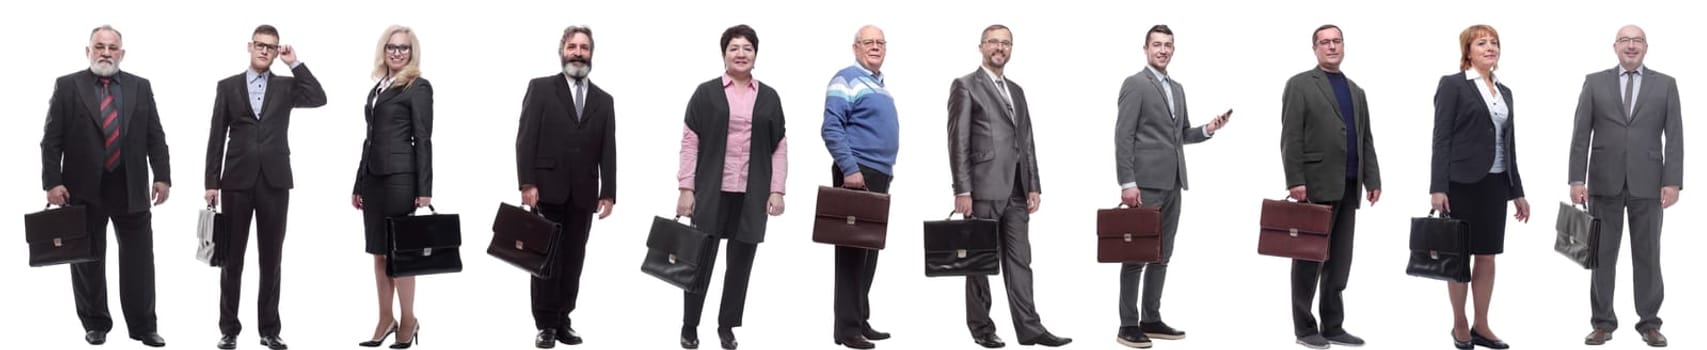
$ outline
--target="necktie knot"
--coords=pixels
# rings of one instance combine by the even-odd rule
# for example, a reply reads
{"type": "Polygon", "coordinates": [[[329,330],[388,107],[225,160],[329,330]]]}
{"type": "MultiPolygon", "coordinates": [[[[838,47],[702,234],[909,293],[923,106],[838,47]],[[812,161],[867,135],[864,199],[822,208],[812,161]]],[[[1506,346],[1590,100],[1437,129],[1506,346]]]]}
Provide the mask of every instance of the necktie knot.
{"type": "Polygon", "coordinates": [[[111,81],[111,77],[101,77],[99,80],[103,87],[109,86],[111,81]]]}

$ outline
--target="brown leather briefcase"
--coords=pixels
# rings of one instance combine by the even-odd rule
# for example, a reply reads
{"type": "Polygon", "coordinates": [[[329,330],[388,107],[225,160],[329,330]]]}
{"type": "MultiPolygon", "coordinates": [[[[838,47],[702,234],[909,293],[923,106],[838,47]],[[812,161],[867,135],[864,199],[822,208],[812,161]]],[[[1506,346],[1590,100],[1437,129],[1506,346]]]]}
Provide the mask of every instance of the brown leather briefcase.
{"type": "Polygon", "coordinates": [[[814,242],[843,246],[880,250],[885,247],[890,198],[888,194],[869,191],[820,186],[817,199],[816,218],[814,222],[813,237],[814,242]]]}
{"type": "Polygon", "coordinates": [[[1162,262],[1161,214],[1159,208],[1122,208],[1118,207],[1111,209],[1098,209],[1097,214],[1097,258],[1099,263],[1145,263],[1162,262]]]}
{"type": "Polygon", "coordinates": [[[1333,211],[1330,205],[1306,203],[1283,200],[1264,199],[1262,205],[1258,250],[1258,254],[1310,261],[1321,262],[1328,260],[1330,243],[1329,237],[1333,221],[1333,211]]]}

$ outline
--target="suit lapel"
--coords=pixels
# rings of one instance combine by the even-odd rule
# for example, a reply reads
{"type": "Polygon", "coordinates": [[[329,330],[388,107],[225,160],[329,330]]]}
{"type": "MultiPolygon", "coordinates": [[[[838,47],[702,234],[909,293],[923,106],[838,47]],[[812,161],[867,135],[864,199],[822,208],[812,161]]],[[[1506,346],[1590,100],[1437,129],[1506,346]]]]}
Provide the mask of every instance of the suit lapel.
{"type": "MultiPolygon", "coordinates": [[[[984,70],[981,68],[973,74],[980,85],[985,92],[986,98],[990,99],[995,102],[995,108],[1000,115],[1004,116],[1006,120],[1016,125],[1018,124],[1013,112],[1010,112],[1003,104],[1003,100],[1010,104],[1016,103],[1006,96],[1002,96],[1002,91],[984,70]]],[[[1017,111],[1017,104],[1014,109],[1017,111]]]]}
{"type": "Polygon", "coordinates": [[[560,74],[554,79],[555,93],[559,101],[564,102],[565,113],[571,122],[578,123],[579,117],[575,108],[574,92],[572,87],[568,81],[568,77],[560,74]]]}
{"type": "Polygon", "coordinates": [[[136,118],[135,112],[137,103],[141,95],[137,77],[126,74],[120,74],[122,77],[121,85],[123,89],[120,99],[122,99],[119,111],[120,115],[120,124],[119,128],[121,135],[129,133],[128,125],[136,118]]]}
{"type": "Polygon", "coordinates": [[[1637,101],[1633,107],[1632,114],[1629,118],[1632,122],[1643,114],[1639,112],[1645,111],[1643,106],[1656,99],[1650,97],[1654,96],[1653,92],[1658,88],[1657,81],[1652,76],[1653,71],[1644,68],[1641,75],[1642,82],[1636,96],[1635,97],[1637,101]]]}
{"type": "MultiPolygon", "coordinates": [[[[1142,73],[1141,73],[1146,80],[1150,82],[1152,86],[1158,94],[1163,100],[1163,104],[1172,108],[1177,107],[1171,105],[1167,98],[1168,92],[1165,90],[1160,81],[1156,78],[1156,74],[1152,71],[1150,67],[1146,66],[1142,73]]],[[[1169,110],[1170,115],[1170,119],[1177,119],[1172,109],[1169,110]]]]}
{"type": "Polygon", "coordinates": [[[281,83],[280,78],[273,74],[267,73],[267,87],[263,94],[263,102],[259,113],[253,117],[259,119],[261,116],[267,114],[277,102],[281,83]]]}
{"type": "MultiPolygon", "coordinates": [[[[251,117],[254,118],[253,113],[254,108],[253,103],[249,98],[250,86],[247,80],[247,72],[243,74],[244,80],[241,82],[240,87],[237,92],[237,98],[242,101],[243,111],[251,111],[251,117]]],[[[268,86],[271,86],[270,82],[268,86]]],[[[266,98],[270,100],[270,97],[266,98]]]]}
{"type": "Polygon", "coordinates": [[[1318,69],[1312,76],[1319,91],[1328,98],[1327,100],[1335,102],[1329,106],[1331,110],[1335,111],[1338,118],[1343,122],[1345,113],[1348,113],[1352,111],[1341,111],[1337,93],[1333,91],[1333,88],[1325,74],[1318,69]]]}
{"type": "Polygon", "coordinates": [[[96,83],[96,78],[92,73],[81,75],[77,82],[79,91],[78,96],[84,96],[83,101],[89,112],[88,114],[98,128],[101,124],[103,116],[101,115],[99,106],[100,98],[99,92],[100,87],[96,83]]]}
{"type": "Polygon", "coordinates": [[[378,90],[380,82],[375,84],[371,89],[365,100],[363,101],[367,103],[364,109],[366,118],[371,124],[372,120],[373,110],[377,103],[378,90]]]}

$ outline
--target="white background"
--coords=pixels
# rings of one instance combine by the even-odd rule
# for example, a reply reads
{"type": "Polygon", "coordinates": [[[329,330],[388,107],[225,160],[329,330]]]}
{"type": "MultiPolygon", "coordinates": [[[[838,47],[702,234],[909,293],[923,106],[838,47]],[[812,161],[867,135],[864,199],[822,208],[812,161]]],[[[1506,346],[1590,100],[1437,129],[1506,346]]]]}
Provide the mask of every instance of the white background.
{"type": "MultiPolygon", "coordinates": [[[[762,43],[755,76],[781,92],[793,142],[787,214],[774,218],[754,270],[744,327],[737,330],[744,349],[831,349],[832,248],[809,240],[816,185],[828,184],[829,161],[818,134],[825,85],[836,70],[853,64],[850,41],[858,26],[871,22],[886,29],[890,52],[884,71],[904,124],[889,243],[872,293],[873,325],[896,336],[878,344],[885,349],[975,348],[964,326],[963,280],[925,278],[920,269],[920,221],[941,219],[952,209],[944,129],[948,82],[977,68],[979,31],[993,22],[1013,27],[1015,46],[1007,74],[1028,91],[1041,164],[1045,201],[1031,223],[1038,308],[1051,332],[1076,339],[1071,348],[1115,349],[1117,266],[1094,262],[1093,211],[1118,203],[1111,140],[1119,82],[1142,68],[1142,32],[1156,22],[1173,26],[1178,50],[1170,71],[1184,85],[1198,124],[1229,107],[1237,110],[1228,127],[1208,143],[1187,147],[1191,177],[1164,307],[1167,322],[1190,333],[1185,341],[1158,341],[1158,349],[1293,349],[1287,260],[1255,254],[1259,200],[1284,195],[1278,145],[1280,95],[1285,79],[1316,64],[1306,40],[1318,24],[1342,25],[1349,57],[1342,68],[1367,91],[1387,191],[1380,204],[1361,210],[1355,264],[1346,298],[1349,330],[1370,340],[1369,349],[1445,348],[1452,321],[1443,283],[1403,275],[1409,217],[1425,215],[1432,92],[1439,76],[1456,73],[1458,31],[1485,22],[1499,29],[1505,46],[1500,79],[1514,91],[1521,165],[1534,213],[1531,223],[1511,223],[1491,315],[1496,334],[1522,349],[1577,348],[1589,330],[1588,273],[1551,251],[1557,203],[1565,197],[1569,124],[1584,74],[1614,67],[1613,38],[1620,24],[1637,23],[1648,29],[1651,68],[1679,78],[1686,114],[1702,96],[1700,63],[1707,55],[1692,35],[1707,31],[1679,2],[1478,2],[1459,5],[1354,2],[965,2],[879,1],[839,3],[483,2],[385,3],[304,0],[285,2],[224,2],[178,6],[106,1],[31,2],[0,13],[0,110],[5,170],[1,226],[22,230],[21,215],[41,209],[38,144],[52,79],[87,67],[83,51],[91,27],[111,23],[124,33],[128,55],[121,68],[151,80],[171,147],[175,184],[170,202],[154,210],[159,327],[172,348],[212,348],[217,338],[217,272],[194,261],[194,219],[201,204],[203,158],[215,81],[243,71],[252,27],[273,23],[328,89],[329,105],[293,112],[296,183],[284,259],[283,337],[298,349],[345,348],[368,338],[376,320],[371,258],[361,251],[360,215],[347,204],[363,131],[362,107],[377,38],[389,23],[411,25],[420,33],[423,75],[436,85],[436,204],[441,213],[461,213],[464,225],[463,273],[419,278],[418,307],[427,349],[526,349],[534,336],[526,274],[484,254],[497,202],[516,202],[512,143],[526,80],[559,72],[555,47],[565,25],[589,24],[597,37],[592,80],[614,95],[619,126],[620,197],[613,216],[594,225],[575,325],[592,349],[675,349],[682,303],[679,290],[637,271],[652,216],[672,213],[682,110],[692,88],[723,70],[715,46],[722,29],[741,22],[755,26],[762,43]]],[[[27,268],[25,247],[15,232],[10,248],[0,249],[1,325],[7,347],[30,349],[84,348],[65,267],[27,268]]],[[[1687,189],[1664,226],[1669,297],[1661,313],[1675,348],[1697,348],[1704,325],[1701,280],[1701,194],[1687,189]]],[[[1634,327],[1626,247],[1616,302],[1622,328],[1605,348],[1644,349],[1634,327]]],[[[242,348],[255,348],[255,248],[251,247],[242,306],[242,348]]],[[[115,261],[109,269],[110,308],[117,323],[106,348],[141,348],[124,333],[115,261]]],[[[994,318],[1008,346],[1018,346],[998,278],[994,318]]],[[[709,297],[700,333],[704,348],[715,348],[718,294],[709,297]]],[[[1692,170],[1685,181],[1695,187],[1707,180],[1692,170]]],[[[721,261],[713,293],[721,293],[721,261]]]]}

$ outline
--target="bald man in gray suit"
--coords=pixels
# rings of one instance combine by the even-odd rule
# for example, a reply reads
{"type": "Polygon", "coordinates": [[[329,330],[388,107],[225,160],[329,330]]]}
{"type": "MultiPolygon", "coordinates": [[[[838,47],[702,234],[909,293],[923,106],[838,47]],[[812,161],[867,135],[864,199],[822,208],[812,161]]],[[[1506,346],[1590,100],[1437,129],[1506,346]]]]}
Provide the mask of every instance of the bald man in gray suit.
{"type": "Polygon", "coordinates": [[[1684,146],[1680,99],[1675,78],[1645,67],[1643,63],[1647,49],[1645,32],[1637,26],[1626,26],[1620,29],[1613,45],[1620,66],[1586,75],[1575,116],[1569,162],[1569,178],[1573,203],[1587,203],[1592,215],[1602,221],[1599,248],[1599,266],[1593,269],[1590,293],[1593,331],[1584,339],[1590,345],[1604,344],[1618,326],[1612,304],[1616,281],[1616,266],[1627,210],[1630,229],[1636,310],[1640,319],[1635,328],[1649,346],[1662,347],[1668,342],[1659,331],[1661,320],[1657,314],[1665,295],[1660,265],[1660,236],[1664,210],[1676,203],[1683,184],[1684,146]]]}

